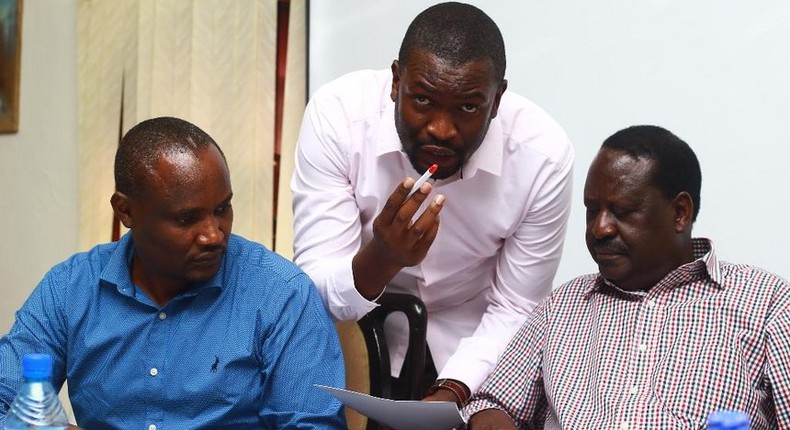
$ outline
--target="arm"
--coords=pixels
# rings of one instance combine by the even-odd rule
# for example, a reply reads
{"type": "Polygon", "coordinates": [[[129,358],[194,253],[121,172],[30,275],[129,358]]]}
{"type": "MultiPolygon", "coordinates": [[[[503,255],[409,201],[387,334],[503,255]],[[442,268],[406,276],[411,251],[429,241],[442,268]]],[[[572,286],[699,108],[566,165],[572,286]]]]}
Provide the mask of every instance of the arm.
{"type": "Polygon", "coordinates": [[[782,292],[769,319],[766,327],[767,337],[767,354],[766,377],[773,393],[773,401],[775,408],[776,420],[780,429],[790,429],[790,398],[784,394],[790,392],[790,362],[788,358],[790,354],[790,286],[782,285],[776,289],[782,292]]]}
{"type": "Polygon", "coordinates": [[[286,286],[270,306],[271,312],[275,313],[268,322],[262,323],[260,350],[264,388],[259,412],[262,422],[268,428],[334,429],[346,428],[342,404],[327,393],[313,385],[318,384],[343,388],[345,384],[344,362],[336,331],[312,283],[305,274],[301,273],[289,281],[293,286],[286,286]]]}
{"type": "Polygon", "coordinates": [[[440,373],[439,378],[461,379],[474,392],[492,371],[498,358],[513,335],[525,322],[536,305],[551,292],[553,280],[560,260],[571,203],[573,153],[569,146],[563,164],[545,166],[536,179],[542,183],[524,214],[520,224],[510,237],[506,238],[498,257],[488,305],[477,328],[472,336],[461,340],[459,346],[440,373]]]}
{"type": "Polygon", "coordinates": [[[482,411],[481,411],[472,416],[467,424],[467,428],[471,430],[478,430],[517,429],[508,415],[504,412],[498,409],[487,409],[482,411]]]}
{"type": "Polygon", "coordinates": [[[63,291],[61,284],[65,276],[64,271],[56,267],[50,271],[33,291],[16,315],[16,319],[9,333],[0,339],[0,390],[0,428],[4,424],[7,411],[22,383],[22,374],[21,361],[23,355],[34,352],[50,354],[53,358],[53,386],[59,391],[65,380],[66,346],[66,328],[63,312],[63,291]]]}
{"type": "Polygon", "coordinates": [[[294,217],[294,261],[314,280],[332,315],[339,320],[359,319],[375,307],[373,300],[381,294],[386,284],[404,267],[418,264],[424,257],[438,230],[438,215],[444,200],[438,195],[413,225],[411,219],[430,191],[430,184],[423,185],[420,192],[404,202],[406,195],[414,182],[411,178],[396,186],[374,223],[374,238],[363,247],[361,243],[361,213],[356,197],[349,150],[351,139],[364,139],[364,136],[352,136],[350,131],[329,117],[334,112],[342,111],[342,107],[319,98],[308,103],[301,128],[295,158],[295,168],[291,183],[294,217]]]}
{"type": "Polygon", "coordinates": [[[469,419],[468,424],[471,430],[510,428],[542,428],[547,412],[547,399],[543,384],[543,350],[548,329],[550,298],[538,305],[529,321],[523,325],[508,345],[504,354],[492,373],[462,412],[469,419]]]}

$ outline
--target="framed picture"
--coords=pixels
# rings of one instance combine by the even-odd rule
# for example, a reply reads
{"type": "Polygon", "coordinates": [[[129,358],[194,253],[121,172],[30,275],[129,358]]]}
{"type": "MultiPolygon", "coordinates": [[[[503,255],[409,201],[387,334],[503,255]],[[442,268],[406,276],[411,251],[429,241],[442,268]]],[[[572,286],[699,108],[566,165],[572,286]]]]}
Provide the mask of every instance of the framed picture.
{"type": "Polygon", "coordinates": [[[19,113],[19,98],[21,33],[22,0],[0,0],[0,133],[14,133],[18,131],[19,113]]]}

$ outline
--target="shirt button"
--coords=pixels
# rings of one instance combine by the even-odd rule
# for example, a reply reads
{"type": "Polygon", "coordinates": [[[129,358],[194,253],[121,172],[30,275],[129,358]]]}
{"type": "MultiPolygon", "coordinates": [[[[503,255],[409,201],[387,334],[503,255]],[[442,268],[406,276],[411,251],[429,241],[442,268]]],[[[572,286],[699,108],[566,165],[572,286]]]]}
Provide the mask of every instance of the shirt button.
{"type": "Polygon", "coordinates": [[[638,392],[638,387],[636,386],[632,386],[629,391],[630,394],[632,395],[636,395],[638,392]]]}
{"type": "MultiPolygon", "coordinates": [[[[167,314],[165,312],[161,312],[158,314],[158,318],[161,320],[163,320],[167,318],[167,314]]],[[[154,430],[156,429],[151,429],[154,430]]]]}
{"type": "Polygon", "coordinates": [[[155,424],[151,424],[148,426],[148,430],[156,430],[157,426],[155,424]]]}
{"type": "Polygon", "coordinates": [[[647,345],[643,343],[638,346],[638,350],[641,352],[646,352],[647,350],[647,345]]]}
{"type": "Polygon", "coordinates": [[[155,368],[151,368],[149,372],[151,376],[156,376],[158,373],[158,369],[154,367],[155,368]]]}
{"type": "Polygon", "coordinates": [[[657,304],[655,300],[653,299],[652,299],[648,301],[647,304],[649,308],[655,308],[657,304]]]}
{"type": "Polygon", "coordinates": [[[620,429],[623,430],[628,430],[630,428],[628,422],[624,421],[623,421],[620,426],[620,429]]]}

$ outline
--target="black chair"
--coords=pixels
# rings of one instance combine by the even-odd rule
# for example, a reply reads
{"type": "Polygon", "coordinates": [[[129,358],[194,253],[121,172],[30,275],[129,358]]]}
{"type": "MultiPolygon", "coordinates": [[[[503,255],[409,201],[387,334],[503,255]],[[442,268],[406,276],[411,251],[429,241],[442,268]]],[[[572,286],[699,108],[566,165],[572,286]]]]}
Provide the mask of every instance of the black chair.
{"type": "MultiPolygon", "coordinates": [[[[346,365],[346,388],[383,398],[420,400],[423,396],[424,372],[427,350],[426,341],[427,313],[424,303],[418,298],[409,294],[385,293],[378,300],[379,306],[367,315],[357,321],[342,321],[336,323],[346,365]],[[384,332],[384,319],[394,312],[403,312],[409,323],[409,343],[405,359],[399,377],[401,391],[396,393],[392,387],[391,368],[388,349],[384,332]]],[[[346,408],[346,415],[350,430],[377,430],[381,428],[375,421],[368,419],[352,409],[346,408]]]]}
{"type": "MultiPolygon", "coordinates": [[[[378,300],[379,306],[361,319],[358,322],[364,336],[369,358],[371,385],[371,395],[386,398],[393,398],[393,394],[402,399],[420,400],[423,396],[426,350],[427,310],[422,300],[415,296],[409,294],[395,293],[384,293],[378,300]],[[384,319],[393,312],[403,312],[408,320],[409,332],[408,347],[404,362],[398,379],[405,382],[405,393],[393,393],[393,388],[391,382],[391,370],[388,350],[384,333],[384,319]]],[[[368,429],[379,428],[371,420],[368,424],[368,429]]]]}

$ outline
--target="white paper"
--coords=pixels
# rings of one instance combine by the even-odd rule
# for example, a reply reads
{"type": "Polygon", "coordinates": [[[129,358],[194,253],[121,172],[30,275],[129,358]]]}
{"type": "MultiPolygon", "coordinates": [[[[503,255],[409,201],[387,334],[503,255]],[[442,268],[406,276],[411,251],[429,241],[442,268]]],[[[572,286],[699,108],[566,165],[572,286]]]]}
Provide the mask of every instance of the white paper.
{"type": "Polygon", "coordinates": [[[316,384],[317,387],[324,389],[347,406],[372,419],[395,430],[449,430],[463,425],[464,421],[455,403],[444,401],[434,401],[392,400],[371,396],[367,394],[316,384]]]}

